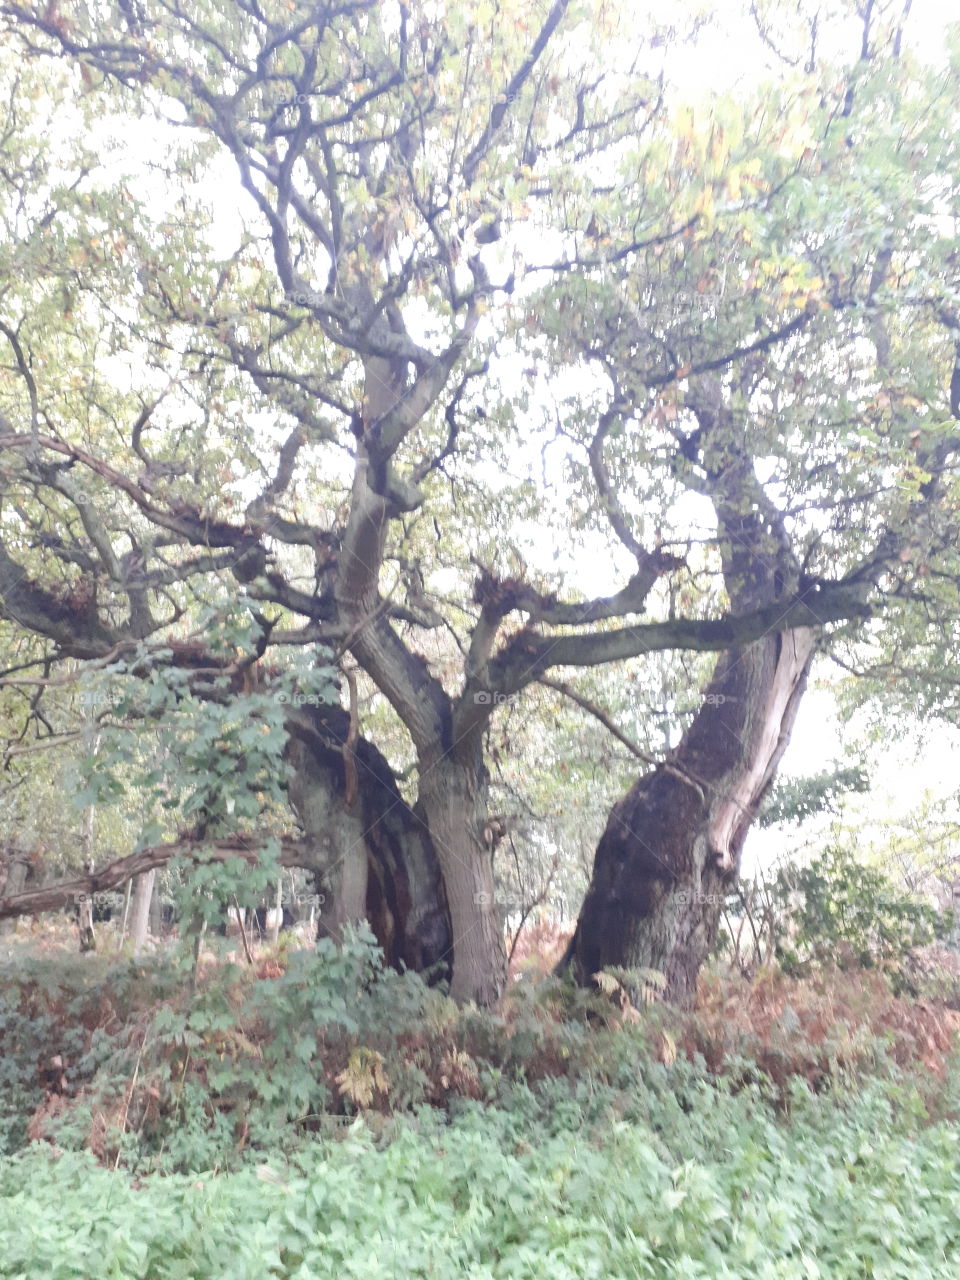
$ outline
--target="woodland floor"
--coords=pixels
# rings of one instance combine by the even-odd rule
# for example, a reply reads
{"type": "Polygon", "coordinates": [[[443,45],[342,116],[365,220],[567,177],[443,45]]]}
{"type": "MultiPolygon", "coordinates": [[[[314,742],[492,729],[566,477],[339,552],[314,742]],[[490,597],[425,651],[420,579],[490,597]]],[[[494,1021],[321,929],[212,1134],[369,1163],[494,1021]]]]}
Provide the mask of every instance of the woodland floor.
{"type": "Polygon", "coordinates": [[[3,948],[0,971],[0,1277],[361,1277],[365,1280],[464,1277],[828,1278],[960,1276],[960,1077],[953,1047],[958,1023],[948,973],[942,990],[897,996],[877,972],[826,973],[800,982],[769,971],[750,984],[717,971],[704,975],[697,1009],[685,1015],[654,1005],[632,1009],[617,991],[585,995],[541,977],[522,976],[496,1011],[460,1010],[414,977],[382,971],[370,941],[360,938],[343,954],[284,946],[258,950],[254,967],[207,958],[193,985],[184,955],[76,957],[51,935],[37,934],[3,948]]]}

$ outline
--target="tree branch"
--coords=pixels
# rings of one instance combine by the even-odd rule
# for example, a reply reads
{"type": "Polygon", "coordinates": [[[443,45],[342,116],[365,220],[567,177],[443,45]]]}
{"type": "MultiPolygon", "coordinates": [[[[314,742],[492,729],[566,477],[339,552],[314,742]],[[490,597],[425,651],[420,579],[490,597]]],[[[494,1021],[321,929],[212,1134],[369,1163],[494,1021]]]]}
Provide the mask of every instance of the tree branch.
{"type": "Polygon", "coordinates": [[[765,636],[803,627],[818,629],[831,622],[865,619],[873,615],[862,587],[838,583],[798,596],[789,597],[742,615],[729,615],[716,619],[678,619],[580,635],[541,636],[529,631],[521,632],[490,664],[490,690],[507,694],[518,691],[556,666],[595,666],[665,649],[715,652],[746,645],[765,636]]]}
{"type": "Polygon", "coordinates": [[[464,183],[467,187],[471,186],[482,161],[489,150],[512,106],[518,97],[569,6],[569,0],[556,0],[551,9],[526,58],[496,99],[483,133],[467,156],[461,170],[464,183]]]}
{"type": "Polygon", "coordinates": [[[543,676],[539,676],[538,683],[559,693],[568,698],[594,718],[638,759],[647,764],[656,767],[662,762],[644,752],[620,729],[603,709],[580,694],[566,683],[543,676]]]}
{"type": "MultiPolygon", "coordinates": [[[[99,870],[68,880],[0,898],[0,919],[60,909],[81,896],[114,890],[139,874],[164,865],[174,857],[185,856],[197,862],[225,862],[232,857],[255,865],[261,854],[255,843],[265,844],[271,837],[263,835],[214,841],[180,841],[153,846],[112,862],[99,870]]],[[[304,842],[284,837],[280,842],[280,864],[285,867],[309,864],[309,852],[304,842]]]]}

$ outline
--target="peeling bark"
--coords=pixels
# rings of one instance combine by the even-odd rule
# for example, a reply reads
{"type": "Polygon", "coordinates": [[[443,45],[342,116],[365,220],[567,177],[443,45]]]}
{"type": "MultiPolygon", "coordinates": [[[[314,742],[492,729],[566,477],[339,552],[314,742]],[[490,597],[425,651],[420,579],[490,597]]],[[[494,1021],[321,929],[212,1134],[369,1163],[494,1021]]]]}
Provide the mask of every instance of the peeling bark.
{"type": "Polygon", "coordinates": [[[658,768],[640,778],[614,807],[597,849],[591,884],[563,966],[572,965],[576,979],[584,984],[605,967],[652,968],[665,974],[667,998],[684,1005],[694,998],[698,973],[716,939],[723,899],[738,877],[743,844],[789,739],[814,653],[813,630],[801,629],[776,635],[721,656],[701,708],[676,750],[658,768]]]}

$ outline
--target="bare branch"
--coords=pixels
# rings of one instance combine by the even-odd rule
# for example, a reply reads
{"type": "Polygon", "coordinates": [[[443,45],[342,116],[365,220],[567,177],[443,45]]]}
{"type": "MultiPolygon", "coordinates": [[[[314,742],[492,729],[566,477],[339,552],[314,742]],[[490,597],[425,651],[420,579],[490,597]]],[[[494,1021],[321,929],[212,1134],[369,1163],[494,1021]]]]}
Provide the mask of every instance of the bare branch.
{"type": "Polygon", "coordinates": [[[637,758],[647,764],[655,767],[662,762],[644,752],[620,729],[603,709],[580,694],[567,683],[544,676],[540,676],[537,682],[544,687],[552,689],[568,698],[594,718],[637,758]]]}
{"type": "MultiPolygon", "coordinates": [[[[149,847],[134,854],[115,860],[99,870],[68,880],[0,898],[0,919],[60,909],[81,897],[114,890],[139,874],[162,866],[175,857],[183,857],[198,862],[224,862],[230,859],[239,859],[252,865],[258,863],[263,848],[272,838],[268,835],[253,835],[213,841],[184,840],[149,847]]],[[[304,842],[290,838],[281,838],[279,864],[286,867],[309,865],[310,853],[304,842]]]]}

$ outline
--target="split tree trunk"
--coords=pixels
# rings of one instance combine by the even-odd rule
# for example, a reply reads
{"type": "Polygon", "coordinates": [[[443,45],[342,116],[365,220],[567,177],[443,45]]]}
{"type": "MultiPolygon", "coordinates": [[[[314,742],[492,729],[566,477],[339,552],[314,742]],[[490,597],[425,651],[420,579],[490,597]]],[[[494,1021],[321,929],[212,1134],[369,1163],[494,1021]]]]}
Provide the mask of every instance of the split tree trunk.
{"type": "Polygon", "coordinates": [[[305,865],[315,873],[322,896],[317,935],[340,939],[345,924],[366,918],[384,952],[387,963],[440,978],[450,976],[454,938],[440,866],[425,813],[404,801],[388,762],[373,744],[361,737],[354,750],[357,785],[354,803],[348,803],[344,764],[344,747],[348,730],[348,716],[339,708],[302,707],[290,718],[288,758],[294,771],[290,786],[290,799],[300,818],[311,851],[305,865]],[[350,887],[363,879],[365,898],[360,902],[350,887]]]}
{"type": "Polygon", "coordinates": [[[738,877],[743,843],[787,744],[814,653],[814,632],[804,629],[767,637],[745,649],[728,651],[720,659],[701,708],[677,748],[660,767],[640,778],[613,809],[597,849],[592,879],[571,944],[562,965],[572,965],[576,979],[585,984],[602,968],[654,968],[666,977],[666,998],[683,1005],[693,1001],[699,971],[716,940],[723,899],[738,877]]]}
{"type": "Polygon", "coordinates": [[[303,707],[290,717],[288,758],[294,770],[289,792],[311,847],[310,866],[317,876],[324,896],[318,933],[340,939],[346,923],[366,918],[391,965],[450,979],[452,997],[491,1004],[501,993],[506,979],[505,953],[496,908],[491,842],[488,838],[486,776],[479,750],[437,754],[420,761],[420,789],[415,807],[404,801],[389,765],[377,748],[361,737],[355,747],[357,794],[353,804],[348,803],[343,752],[349,721],[342,709],[303,707]],[[366,889],[363,901],[343,887],[361,879],[366,889]]]}

